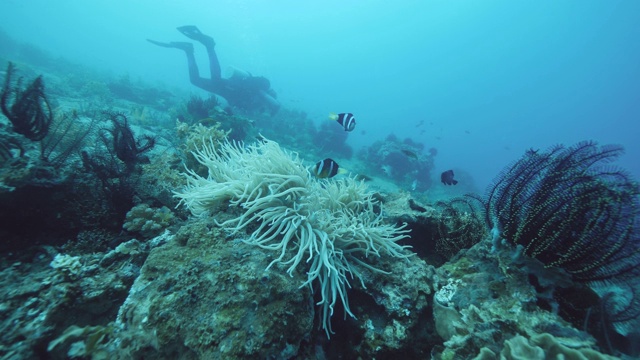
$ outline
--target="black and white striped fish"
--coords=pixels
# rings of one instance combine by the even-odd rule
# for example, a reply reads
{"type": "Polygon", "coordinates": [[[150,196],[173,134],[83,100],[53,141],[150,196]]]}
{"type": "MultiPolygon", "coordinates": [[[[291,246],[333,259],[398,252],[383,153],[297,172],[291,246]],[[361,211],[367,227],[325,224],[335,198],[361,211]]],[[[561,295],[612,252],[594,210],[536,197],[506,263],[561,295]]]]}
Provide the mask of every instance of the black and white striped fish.
{"type": "Polygon", "coordinates": [[[329,119],[332,120],[336,121],[343,127],[345,131],[349,132],[353,130],[354,130],[356,123],[354,115],[351,113],[344,113],[336,114],[332,113],[329,115],[329,119]]]}
{"type": "Polygon", "coordinates": [[[333,159],[327,158],[323,160],[316,163],[312,168],[312,172],[316,177],[321,178],[330,178],[336,175],[340,172],[339,166],[333,159]]]}

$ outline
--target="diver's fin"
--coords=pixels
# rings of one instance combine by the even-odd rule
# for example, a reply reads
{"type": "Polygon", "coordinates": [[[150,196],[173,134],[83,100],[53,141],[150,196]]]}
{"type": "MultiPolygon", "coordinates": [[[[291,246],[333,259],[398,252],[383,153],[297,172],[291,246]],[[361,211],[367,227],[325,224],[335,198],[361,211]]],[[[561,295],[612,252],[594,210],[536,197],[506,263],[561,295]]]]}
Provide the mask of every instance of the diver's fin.
{"type": "Polygon", "coordinates": [[[212,37],[204,34],[195,26],[190,25],[183,26],[177,27],[177,30],[189,38],[194,40],[199,41],[206,45],[210,45],[215,46],[215,43],[212,37]]]}
{"type": "Polygon", "coordinates": [[[204,36],[200,30],[195,26],[191,25],[188,25],[184,26],[176,27],[178,28],[176,29],[184,35],[190,38],[195,40],[199,40],[198,36],[199,37],[204,36]]]}
{"type": "Polygon", "coordinates": [[[194,48],[193,49],[193,44],[186,42],[168,42],[168,43],[156,41],[154,40],[148,39],[146,40],[155,45],[168,48],[175,48],[180,49],[185,51],[189,51],[193,52],[194,48]]]}
{"type": "Polygon", "coordinates": [[[172,47],[169,43],[161,42],[150,39],[145,39],[149,42],[155,45],[162,46],[160,47],[165,47],[169,48],[172,47]]]}

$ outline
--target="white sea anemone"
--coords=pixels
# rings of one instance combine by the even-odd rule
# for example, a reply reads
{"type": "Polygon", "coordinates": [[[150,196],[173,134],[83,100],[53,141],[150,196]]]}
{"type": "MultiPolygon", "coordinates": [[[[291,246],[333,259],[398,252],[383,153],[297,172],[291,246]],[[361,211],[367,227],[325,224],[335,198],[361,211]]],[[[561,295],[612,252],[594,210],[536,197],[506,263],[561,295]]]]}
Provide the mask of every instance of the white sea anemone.
{"type": "Polygon", "coordinates": [[[337,300],[342,301],[346,313],[353,316],[348,304],[347,289],[350,285],[348,277],[356,276],[362,283],[362,277],[353,263],[381,272],[365,262],[369,254],[380,256],[382,251],[395,257],[406,258],[411,255],[398,241],[409,236],[404,224],[400,228],[383,223],[381,212],[374,212],[375,201],[364,183],[349,177],[338,180],[320,180],[313,178],[297,156],[282,150],[276,142],[265,140],[246,147],[239,143],[226,142],[219,146],[210,141],[193,153],[197,160],[208,168],[208,177],[203,177],[190,170],[185,174],[188,182],[187,186],[175,195],[196,216],[205,215],[227,200],[231,205],[243,208],[245,212],[238,217],[218,224],[234,232],[240,232],[250,224],[259,223],[257,229],[252,232],[246,242],[268,250],[277,251],[278,255],[266,269],[277,263],[288,265],[287,271],[290,275],[303,260],[308,264],[307,279],[301,286],[317,284],[321,295],[322,327],[329,335],[331,331],[330,318],[337,300]]]}

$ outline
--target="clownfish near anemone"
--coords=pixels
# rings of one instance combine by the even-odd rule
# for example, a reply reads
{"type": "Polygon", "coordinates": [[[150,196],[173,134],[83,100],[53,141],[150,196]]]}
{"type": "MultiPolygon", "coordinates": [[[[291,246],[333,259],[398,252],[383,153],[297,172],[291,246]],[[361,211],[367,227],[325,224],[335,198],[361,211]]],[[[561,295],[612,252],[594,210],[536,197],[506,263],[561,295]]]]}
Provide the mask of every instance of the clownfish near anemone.
{"type": "Polygon", "coordinates": [[[320,161],[315,164],[311,169],[311,173],[318,178],[330,178],[338,174],[343,174],[348,172],[344,169],[340,168],[337,162],[329,158],[320,161]]]}
{"type": "Polygon", "coordinates": [[[350,132],[354,130],[356,123],[354,115],[351,113],[340,113],[338,114],[332,113],[329,115],[329,119],[333,121],[337,121],[344,129],[345,131],[350,132]]]}

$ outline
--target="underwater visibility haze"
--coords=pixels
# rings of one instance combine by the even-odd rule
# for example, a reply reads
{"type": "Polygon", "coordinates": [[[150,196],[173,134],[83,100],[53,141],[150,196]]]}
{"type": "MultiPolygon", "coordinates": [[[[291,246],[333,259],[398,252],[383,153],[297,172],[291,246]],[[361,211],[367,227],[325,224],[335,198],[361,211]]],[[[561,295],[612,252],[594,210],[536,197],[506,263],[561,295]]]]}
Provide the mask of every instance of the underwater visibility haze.
{"type": "Polygon", "coordinates": [[[230,0],[158,1],[2,0],[0,8],[0,279],[0,358],[180,358],[191,359],[234,358],[316,359],[350,358],[515,359],[524,352],[535,358],[640,358],[640,202],[640,2],[634,1],[383,1],[268,1],[230,0]]]}
{"type": "MultiPolygon", "coordinates": [[[[308,112],[316,122],[325,118],[328,112],[355,112],[361,119],[360,127],[348,140],[355,146],[363,146],[394,132],[399,138],[411,137],[439,150],[438,168],[457,167],[470,171],[483,189],[505,162],[516,160],[524,150],[589,139],[624,145],[628,154],[620,160],[628,170],[640,175],[636,159],[640,151],[634,124],[640,112],[638,59],[640,55],[638,20],[639,5],[634,1],[538,2],[484,1],[475,2],[411,1],[396,6],[383,2],[315,2],[303,4],[293,1],[193,1],[186,4],[176,1],[99,2],[61,1],[54,3],[38,0],[27,3],[7,0],[0,5],[3,28],[9,35],[71,60],[120,73],[189,88],[183,56],[151,47],[143,39],[182,40],[174,28],[191,23],[215,37],[222,67],[232,66],[268,77],[286,105],[308,112]],[[425,127],[414,127],[423,120],[425,127]]],[[[196,49],[196,55],[204,57],[204,49],[196,49]]]]}

